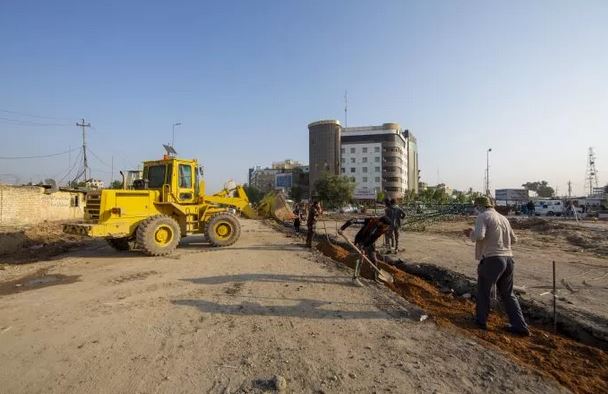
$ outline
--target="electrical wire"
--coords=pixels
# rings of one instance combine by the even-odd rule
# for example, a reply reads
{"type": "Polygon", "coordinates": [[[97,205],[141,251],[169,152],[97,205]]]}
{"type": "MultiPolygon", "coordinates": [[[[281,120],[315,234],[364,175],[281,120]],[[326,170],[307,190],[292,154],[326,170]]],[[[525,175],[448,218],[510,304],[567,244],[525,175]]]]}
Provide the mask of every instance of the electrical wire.
{"type": "Polygon", "coordinates": [[[73,171],[79,163],[80,160],[82,156],[82,151],[80,151],[78,155],[76,157],[72,166],[64,176],[59,180],[58,184],[62,183],[65,179],[69,177],[69,176],[73,171]]]}
{"type": "Polygon", "coordinates": [[[0,109],[0,112],[24,116],[35,118],[44,119],[50,119],[67,121],[71,121],[71,119],[67,118],[55,117],[47,116],[37,115],[21,112],[3,109],[0,109]]]}
{"type": "Polygon", "coordinates": [[[62,152],[44,155],[26,156],[11,156],[13,157],[5,156],[0,156],[1,161],[2,160],[11,160],[32,159],[45,158],[65,155],[78,149],[80,148],[75,148],[62,152]]]}
{"type": "Polygon", "coordinates": [[[111,165],[109,165],[104,161],[96,154],[91,149],[87,147],[87,151],[93,155],[100,163],[110,168],[111,168],[111,165]]]}
{"type": "Polygon", "coordinates": [[[2,117],[0,117],[0,120],[6,121],[13,122],[13,125],[20,126],[34,126],[57,127],[63,127],[72,126],[72,124],[62,123],[43,123],[26,120],[14,119],[2,117]]]}

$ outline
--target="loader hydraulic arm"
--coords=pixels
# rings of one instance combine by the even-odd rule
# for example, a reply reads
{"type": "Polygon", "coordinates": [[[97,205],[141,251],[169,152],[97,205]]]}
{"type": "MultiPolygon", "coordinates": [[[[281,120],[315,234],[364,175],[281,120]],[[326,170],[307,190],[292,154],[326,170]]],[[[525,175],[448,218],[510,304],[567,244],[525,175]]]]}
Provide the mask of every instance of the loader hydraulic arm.
{"type": "Polygon", "coordinates": [[[258,216],[255,210],[251,207],[250,202],[244,189],[240,184],[233,189],[224,189],[217,193],[204,197],[205,202],[232,207],[237,209],[242,212],[245,217],[253,219],[258,216]]]}

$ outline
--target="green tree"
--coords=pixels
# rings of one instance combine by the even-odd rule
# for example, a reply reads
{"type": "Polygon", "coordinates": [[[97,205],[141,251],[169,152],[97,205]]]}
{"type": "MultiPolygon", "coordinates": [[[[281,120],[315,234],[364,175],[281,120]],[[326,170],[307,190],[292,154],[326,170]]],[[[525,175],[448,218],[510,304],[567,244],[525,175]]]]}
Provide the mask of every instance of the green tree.
{"type": "Polygon", "coordinates": [[[260,190],[254,186],[246,185],[245,184],[244,188],[250,202],[253,203],[257,203],[264,197],[264,193],[260,190]]]}
{"type": "Polygon", "coordinates": [[[296,202],[300,202],[303,198],[304,192],[303,188],[299,186],[293,186],[290,190],[289,197],[296,202]]]}
{"type": "Polygon", "coordinates": [[[119,180],[113,180],[110,184],[110,189],[122,189],[123,187],[123,182],[119,180]]]}
{"type": "Polygon", "coordinates": [[[536,192],[539,197],[553,197],[555,194],[555,190],[547,184],[549,182],[542,180],[544,181],[527,182],[521,186],[528,190],[536,192]]]}
{"type": "Polygon", "coordinates": [[[315,189],[324,205],[329,208],[338,208],[347,203],[352,201],[355,184],[349,177],[337,175],[332,175],[325,173],[322,177],[315,182],[315,189]]]}
{"type": "Polygon", "coordinates": [[[385,193],[382,191],[378,191],[376,197],[376,201],[381,202],[383,202],[385,198],[385,193]]]}
{"type": "Polygon", "coordinates": [[[415,202],[417,199],[417,193],[414,191],[416,190],[408,190],[404,195],[402,199],[402,203],[405,204],[412,202],[415,202]]]}

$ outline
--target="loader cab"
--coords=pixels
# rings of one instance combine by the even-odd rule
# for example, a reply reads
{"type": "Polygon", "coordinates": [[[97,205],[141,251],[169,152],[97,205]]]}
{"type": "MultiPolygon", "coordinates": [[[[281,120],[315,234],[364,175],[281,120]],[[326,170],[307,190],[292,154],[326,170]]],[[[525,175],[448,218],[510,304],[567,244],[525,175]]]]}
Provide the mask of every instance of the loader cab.
{"type": "Polygon", "coordinates": [[[171,202],[183,204],[197,203],[200,191],[202,185],[198,175],[199,169],[196,160],[186,160],[173,157],[166,157],[162,160],[144,162],[143,179],[143,188],[153,190],[160,190],[161,202],[171,202]]]}

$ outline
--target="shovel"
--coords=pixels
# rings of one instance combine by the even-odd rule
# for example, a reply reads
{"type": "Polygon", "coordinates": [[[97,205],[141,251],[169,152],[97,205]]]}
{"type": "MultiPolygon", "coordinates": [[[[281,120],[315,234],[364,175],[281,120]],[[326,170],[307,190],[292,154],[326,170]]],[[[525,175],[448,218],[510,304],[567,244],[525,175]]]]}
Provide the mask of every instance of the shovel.
{"type": "Polygon", "coordinates": [[[361,257],[369,263],[374,270],[378,272],[378,279],[383,282],[391,284],[394,283],[394,279],[393,275],[386,271],[377,267],[374,263],[372,263],[370,259],[356,246],[342,233],[339,234],[344,238],[347,243],[359,253],[361,257]]]}

